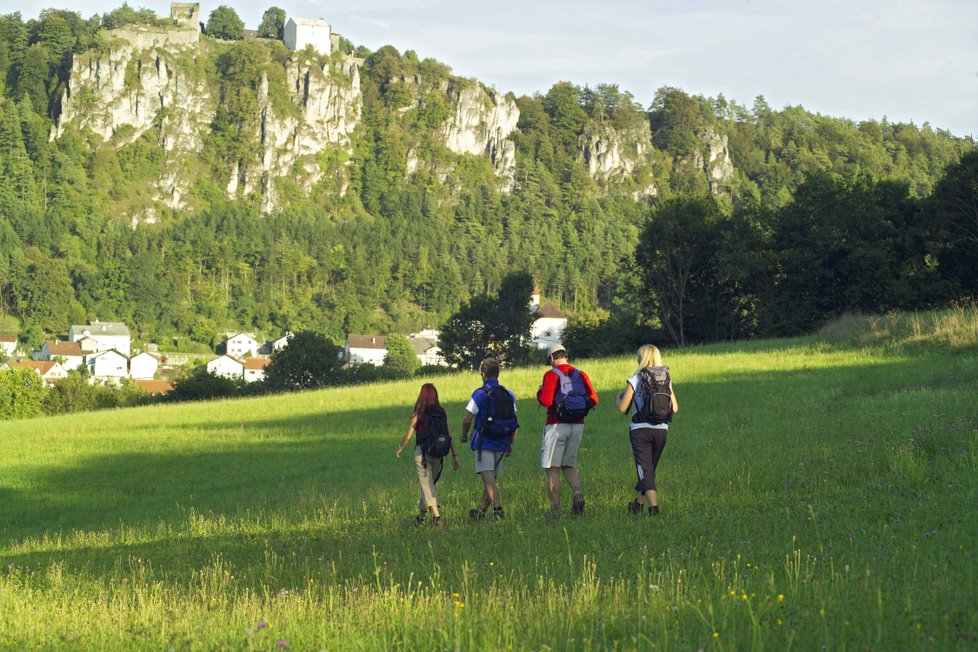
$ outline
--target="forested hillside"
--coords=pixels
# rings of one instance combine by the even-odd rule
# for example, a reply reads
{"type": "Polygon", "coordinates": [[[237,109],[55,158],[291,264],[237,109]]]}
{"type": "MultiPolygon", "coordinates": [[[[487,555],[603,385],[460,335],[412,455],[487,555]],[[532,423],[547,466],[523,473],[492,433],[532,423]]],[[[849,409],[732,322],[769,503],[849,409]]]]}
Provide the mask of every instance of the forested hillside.
{"type": "MultiPolygon", "coordinates": [[[[85,111],[95,112],[100,98],[77,90],[78,63],[120,52],[114,28],[148,22],[165,31],[168,23],[126,7],[91,19],[57,9],[25,22],[17,12],[0,17],[0,310],[8,330],[64,333],[68,325],[96,318],[127,322],[140,339],[167,342],[181,336],[209,344],[223,330],[315,330],[339,341],[347,332],[398,332],[440,324],[470,296],[495,290],[508,271],[530,270],[541,291],[577,317],[576,337],[632,330],[639,323],[684,342],[802,331],[843,310],[884,310],[937,304],[978,291],[974,262],[978,246],[975,143],[932,127],[816,116],[800,107],[773,109],[759,96],[750,108],[723,98],[692,97],[677,88],[663,88],[652,98],[636,98],[612,82],[589,89],[564,81],[534,97],[511,97],[453,75],[447,65],[387,46],[371,53],[346,41],[328,58],[288,53],[278,39],[218,40],[206,36],[191,50],[155,49],[156,68],[195,78],[202,105],[214,113],[198,146],[174,149],[170,130],[181,106],[148,114],[143,132],[119,126],[101,135],[86,122],[85,111]],[[305,159],[284,159],[266,142],[266,118],[300,123],[309,112],[309,87],[317,81],[348,90],[344,105],[323,112],[344,127],[305,159]],[[482,153],[463,152],[464,107],[501,121],[516,119],[514,131],[493,136],[482,153]],[[655,267],[672,256],[686,267],[686,282],[655,267]],[[640,242],[647,258],[648,276],[635,272],[633,255],[640,242]]],[[[148,83],[149,60],[136,51],[125,70],[125,91],[137,95],[148,83]]]]}

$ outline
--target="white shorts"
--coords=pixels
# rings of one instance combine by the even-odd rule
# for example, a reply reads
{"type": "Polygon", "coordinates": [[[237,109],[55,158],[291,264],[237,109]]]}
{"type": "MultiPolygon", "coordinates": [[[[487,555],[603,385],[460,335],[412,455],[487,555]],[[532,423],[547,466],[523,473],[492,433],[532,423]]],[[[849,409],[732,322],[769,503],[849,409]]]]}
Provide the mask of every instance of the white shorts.
{"type": "Polygon", "coordinates": [[[541,453],[541,468],[577,467],[577,457],[583,434],[584,424],[557,423],[544,426],[541,453]]]}
{"type": "Polygon", "coordinates": [[[499,475],[501,473],[505,452],[488,450],[474,450],[475,468],[475,473],[478,474],[485,471],[494,471],[495,475],[499,475]],[[480,458],[480,451],[481,453],[481,461],[480,458]]]}

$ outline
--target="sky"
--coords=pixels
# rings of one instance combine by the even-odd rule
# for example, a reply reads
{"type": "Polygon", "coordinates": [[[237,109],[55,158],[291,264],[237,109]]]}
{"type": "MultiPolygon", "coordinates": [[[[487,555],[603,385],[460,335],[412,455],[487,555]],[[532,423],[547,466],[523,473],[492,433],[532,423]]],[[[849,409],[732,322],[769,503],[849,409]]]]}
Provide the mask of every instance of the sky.
{"type": "MultiPolygon", "coordinates": [[[[482,0],[221,0],[236,9],[248,28],[256,28],[268,6],[280,6],[289,16],[326,19],[336,33],[373,51],[386,44],[449,64],[454,73],[518,95],[544,93],[559,80],[585,85],[614,83],[648,107],[658,87],[675,86],[691,94],[724,97],[750,107],[759,94],[776,110],[792,104],[820,114],[859,120],[926,123],[959,136],[978,136],[978,0],[482,0]]],[[[0,14],[19,9],[26,20],[44,8],[70,8],[86,17],[120,6],[123,0],[80,0],[67,7],[64,0],[0,0],[0,14]]],[[[167,14],[170,2],[130,0],[130,4],[167,14]]],[[[200,7],[204,20],[219,2],[203,2],[200,7]]]]}

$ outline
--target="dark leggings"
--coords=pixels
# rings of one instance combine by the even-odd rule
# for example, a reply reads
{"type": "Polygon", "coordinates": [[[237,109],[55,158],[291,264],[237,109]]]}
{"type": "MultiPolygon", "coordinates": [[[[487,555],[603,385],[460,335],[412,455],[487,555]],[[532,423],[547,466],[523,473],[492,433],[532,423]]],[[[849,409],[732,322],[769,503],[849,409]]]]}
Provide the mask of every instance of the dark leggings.
{"type": "Polygon", "coordinates": [[[668,428],[643,428],[630,431],[630,440],[636,465],[638,480],[635,489],[641,493],[651,490],[656,490],[655,471],[666,443],[668,428]]]}

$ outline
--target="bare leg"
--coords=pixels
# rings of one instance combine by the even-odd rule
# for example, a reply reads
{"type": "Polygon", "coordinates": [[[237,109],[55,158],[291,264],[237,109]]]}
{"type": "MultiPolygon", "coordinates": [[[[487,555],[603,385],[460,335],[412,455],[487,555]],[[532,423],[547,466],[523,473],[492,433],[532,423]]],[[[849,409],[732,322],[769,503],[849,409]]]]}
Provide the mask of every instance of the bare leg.
{"type": "Polygon", "coordinates": [[[484,486],[484,493],[483,504],[484,508],[490,504],[495,508],[501,505],[499,492],[495,477],[494,471],[484,471],[480,473],[483,480],[484,486]]]}
{"type": "Polygon", "coordinates": [[[582,491],[580,477],[577,468],[573,467],[562,467],[563,474],[575,495],[583,493],[582,491]]]}
{"type": "Polygon", "coordinates": [[[559,512],[561,507],[560,498],[561,492],[560,473],[560,469],[556,467],[546,468],[546,478],[547,482],[546,489],[551,506],[551,510],[555,512],[559,512]]]}

